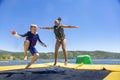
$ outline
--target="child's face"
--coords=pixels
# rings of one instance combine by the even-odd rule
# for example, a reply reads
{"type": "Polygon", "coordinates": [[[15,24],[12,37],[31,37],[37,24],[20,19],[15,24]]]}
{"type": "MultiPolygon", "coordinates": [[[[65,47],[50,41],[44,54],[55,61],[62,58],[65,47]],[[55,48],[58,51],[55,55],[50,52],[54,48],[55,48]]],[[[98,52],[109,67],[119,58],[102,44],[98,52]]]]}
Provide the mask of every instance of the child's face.
{"type": "Polygon", "coordinates": [[[55,20],[55,24],[57,27],[60,23],[58,20],[55,20]]]}
{"type": "Polygon", "coordinates": [[[32,26],[30,30],[32,33],[36,33],[37,29],[36,26],[32,26]]]}

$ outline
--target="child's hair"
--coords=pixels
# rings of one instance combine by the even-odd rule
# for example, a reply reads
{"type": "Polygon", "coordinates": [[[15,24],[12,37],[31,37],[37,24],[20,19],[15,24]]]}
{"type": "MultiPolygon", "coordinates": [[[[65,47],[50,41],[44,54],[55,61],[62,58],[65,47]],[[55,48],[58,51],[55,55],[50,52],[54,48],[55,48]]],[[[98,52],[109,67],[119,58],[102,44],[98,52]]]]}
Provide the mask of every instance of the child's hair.
{"type": "Polygon", "coordinates": [[[61,17],[58,17],[55,21],[54,23],[59,22],[59,25],[61,21],[61,17]]]}
{"type": "Polygon", "coordinates": [[[35,24],[31,24],[30,26],[30,30],[32,27],[36,27],[37,29],[37,25],[35,24]]]}
{"type": "Polygon", "coordinates": [[[61,20],[61,16],[60,18],[59,16],[57,20],[60,22],[61,22],[62,18],[61,20]]]}

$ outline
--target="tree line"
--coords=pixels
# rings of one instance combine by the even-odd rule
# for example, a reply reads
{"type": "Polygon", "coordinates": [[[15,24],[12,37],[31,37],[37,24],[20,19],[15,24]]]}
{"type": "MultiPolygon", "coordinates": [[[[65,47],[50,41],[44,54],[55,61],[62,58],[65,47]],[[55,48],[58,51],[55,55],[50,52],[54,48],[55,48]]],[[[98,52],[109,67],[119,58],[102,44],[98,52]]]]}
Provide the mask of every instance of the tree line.
{"type": "MultiPolygon", "coordinates": [[[[100,58],[104,59],[109,58],[111,59],[116,58],[114,59],[119,58],[120,60],[120,53],[107,52],[103,51],[68,51],[68,58],[70,59],[74,59],[79,55],[89,55],[92,57],[90,58],[96,59],[100,59],[100,58]]],[[[23,52],[14,52],[0,51],[0,60],[23,60],[23,52]]],[[[39,58],[42,59],[53,59],[54,57],[54,53],[53,52],[49,52],[47,53],[40,53],[40,54],[39,58]]],[[[58,58],[63,59],[64,57],[62,52],[61,50],[58,54],[58,58]]],[[[28,59],[31,59],[32,57],[32,56],[29,52],[28,54],[28,59]]]]}

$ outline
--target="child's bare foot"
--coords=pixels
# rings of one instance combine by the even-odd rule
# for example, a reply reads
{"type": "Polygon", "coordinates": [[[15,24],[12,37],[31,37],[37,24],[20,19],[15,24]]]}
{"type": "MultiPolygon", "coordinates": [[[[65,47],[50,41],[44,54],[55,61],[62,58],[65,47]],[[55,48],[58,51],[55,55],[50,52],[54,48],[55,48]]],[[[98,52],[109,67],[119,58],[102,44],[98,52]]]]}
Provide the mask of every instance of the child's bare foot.
{"type": "Polygon", "coordinates": [[[66,61],[65,60],[64,65],[67,66],[68,62],[66,61]]]}
{"type": "Polygon", "coordinates": [[[27,56],[24,56],[24,60],[27,60],[27,56]]]}
{"type": "Polygon", "coordinates": [[[29,62],[25,68],[26,69],[27,69],[31,66],[31,62],[30,64],[29,62]]]}
{"type": "Polygon", "coordinates": [[[56,62],[52,65],[55,66],[56,66],[56,62]]]}

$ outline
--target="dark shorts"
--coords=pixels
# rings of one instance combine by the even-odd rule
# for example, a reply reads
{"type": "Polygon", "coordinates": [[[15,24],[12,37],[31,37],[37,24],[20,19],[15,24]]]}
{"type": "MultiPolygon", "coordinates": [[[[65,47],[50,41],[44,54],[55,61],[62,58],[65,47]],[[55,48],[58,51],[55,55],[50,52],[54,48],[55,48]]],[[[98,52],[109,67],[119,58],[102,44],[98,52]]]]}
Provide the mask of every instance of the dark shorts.
{"type": "Polygon", "coordinates": [[[29,50],[32,55],[33,55],[37,53],[38,55],[38,52],[35,47],[30,47],[29,50]]]}

